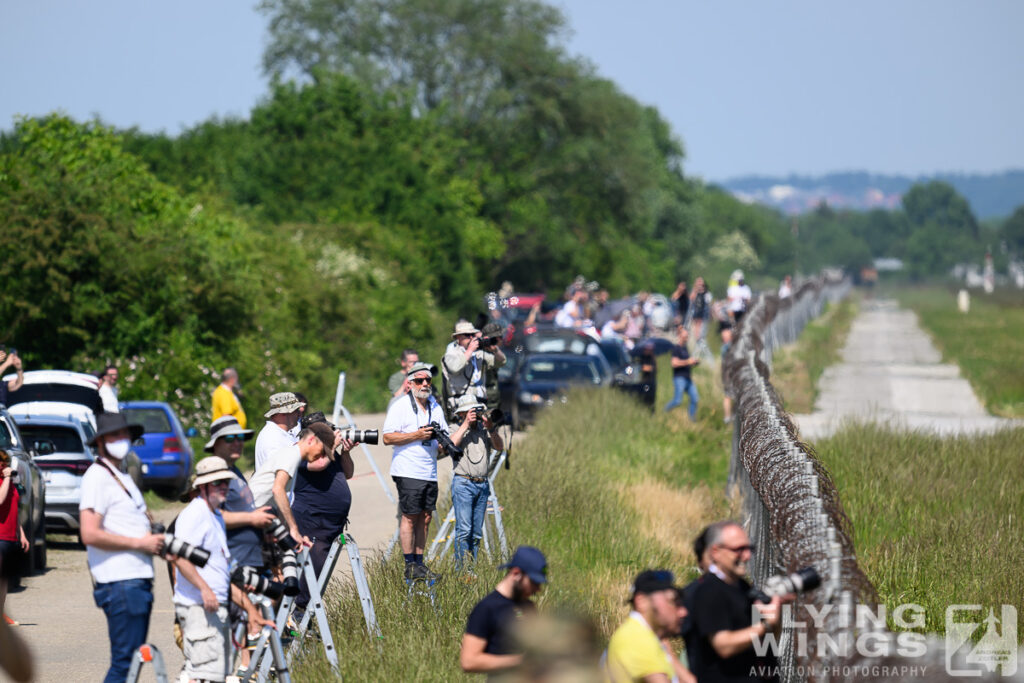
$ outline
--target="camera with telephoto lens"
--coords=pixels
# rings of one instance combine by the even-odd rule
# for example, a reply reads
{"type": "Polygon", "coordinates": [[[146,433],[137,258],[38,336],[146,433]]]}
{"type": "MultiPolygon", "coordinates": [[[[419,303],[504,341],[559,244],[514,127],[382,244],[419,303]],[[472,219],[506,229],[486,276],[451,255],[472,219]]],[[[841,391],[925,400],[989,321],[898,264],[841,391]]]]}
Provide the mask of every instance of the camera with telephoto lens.
{"type": "Polygon", "coordinates": [[[294,552],[295,542],[291,537],[287,528],[279,518],[274,517],[264,530],[274,541],[282,552],[281,568],[284,579],[282,584],[284,595],[297,595],[299,591],[298,568],[296,557],[294,552]]]}
{"type": "Polygon", "coordinates": [[[231,581],[237,586],[243,588],[247,586],[251,588],[253,593],[263,595],[273,600],[281,598],[285,591],[285,585],[271,580],[261,575],[254,569],[250,567],[237,567],[231,575],[231,581]]]}
{"type": "Polygon", "coordinates": [[[493,349],[498,345],[500,341],[500,337],[479,337],[479,348],[484,349],[493,349]]]}
{"type": "Polygon", "coordinates": [[[209,551],[186,542],[166,532],[166,528],[163,524],[155,522],[151,524],[151,533],[164,535],[164,554],[171,555],[182,558],[190,562],[197,567],[201,568],[205,567],[211,555],[209,551]]]}
{"type": "Polygon", "coordinates": [[[436,439],[440,445],[450,457],[461,457],[463,453],[462,449],[454,444],[445,430],[435,421],[429,424],[432,433],[430,439],[423,442],[426,446],[431,439],[436,439]]]}
{"type": "MultiPolygon", "coordinates": [[[[364,443],[372,445],[379,445],[379,430],[371,430],[345,429],[341,430],[342,438],[358,443],[364,443]]],[[[329,422],[326,418],[323,412],[318,411],[302,417],[300,420],[300,429],[305,429],[310,425],[319,422],[326,424],[333,431],[339,429],[335,425],[329,422]]]]}
{"type": "Polygon", "coordinates": [[[765,603],[769,603],[774,596],[780,597],[790,594],[801,594],[815,589],[821,585],[821,578],[815,567],[809,566],[798,570],[794,573],[769,577],[761,590],[752,587],[749,593],[749,597],[754,600],[765,603]]]}
{"type": "Polygon", "coordinates": [[[264,529],[265,533],[274,539],[279,548],[283,551],[293,550],[296,545],[284,523],[279,518],[274,517],[264,529]]]}

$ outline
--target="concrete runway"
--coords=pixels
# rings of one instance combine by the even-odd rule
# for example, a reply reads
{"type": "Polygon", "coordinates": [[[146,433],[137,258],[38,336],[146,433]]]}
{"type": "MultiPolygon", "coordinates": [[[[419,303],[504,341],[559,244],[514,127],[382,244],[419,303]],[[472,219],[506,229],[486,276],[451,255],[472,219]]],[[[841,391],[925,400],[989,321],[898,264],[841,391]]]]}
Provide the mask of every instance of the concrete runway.
{"type": "MultiPolygon", "coordinates": [[[[109,643],[104,616],[93,600],[85,550],[69,536],[49,536],[48,569],[44,574],[23,579],[21,591],[8,595],[6,613],[21,623],[15,630],[29,643],[34,655],[38,682],[101,681],[109,664],[109,643]]],[[[386,547],[396,527],[396,506],[389,501],[361,449],[354,449],[355,474],[349,482],[353,499],[349,530],[359,545],[364,562],[373,553],[386,547]]],[[[166,661],[169,679],[176,680],[184,659],[172,638],[173,608],[165,563],[158,560],[153,564],[156,571],[154,607],[150,624],[149,641],[159,648],[166,661]]],[[[391,447],[367,446],[393,494],[395,490],[389,476],[391,447]]],[[[383,425],[384,413],[354,417],[359,429],[378,429],[383,425]]],[[[439,477],[444,497],[451,478],[450,458],[439,461],[439,477]]],[[[168,524],[183,506],[176,505],[158,511],[154,516],[168,524]]],[[[351,573],[346,555],[340,559],[335,572],[336,581],[351,573]]],[[[147,664],[140,681],[154,681],[155,677],[147,664]]],[[[0,673],[0,681],[10,680],[0,673]]]]}
{"type": "Polygon", "coordinates": [[[841,362],[826,369],[819,380],[819,394],[813,415],[794,415],[803,438],[812,441],[827,437],[846,421],[871,421],[889,424],[895,427],[925,431],[945,435],[988,433],[1003,428],[1022,425],[1024,421],[1000,418],[989,415],[956,365],[943,364],[939,353],[928,336],[919,326],[915,314],[902,309],[892,300],[865,301],[852,325],[841,355],[841,362]]]}

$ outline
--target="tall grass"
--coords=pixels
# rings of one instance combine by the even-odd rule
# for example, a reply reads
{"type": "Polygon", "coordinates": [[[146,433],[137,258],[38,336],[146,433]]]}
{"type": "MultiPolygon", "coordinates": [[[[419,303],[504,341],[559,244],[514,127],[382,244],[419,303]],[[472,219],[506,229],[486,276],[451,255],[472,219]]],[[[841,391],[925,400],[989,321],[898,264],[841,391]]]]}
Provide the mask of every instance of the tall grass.
{"type": "Polygon", "coordinates": [[[773,357],[771,382],[783,399],[787,412],[794,413],[812,413],[818,393],[818,380],[825,369],[839,360],[840,352],[853,320],[859,309],[859,299],[855,296],[850,296],[837,303],[830,304],[823,315],[807,325],[796,342],[776,350],[773,357]]]}
{"type": "MultiPolygon", "coordinates": [[[[730,432],[715,416],[721,395],[710,368],[697,371],[702,391],[701,420],[690,424],[683,411],[653,414],[629,398],[613,391],[582,391],[571,394],[567,403],[545,411],[524,441],[513,450],[510,469],[499,474],[496,487],[501,498],[510,543],[539,546],[548,556],[550,582],[537,601],[543,614],[567,611],[583,616],[595,627],[600,647],[626,615],[625,594],[634,575],[646,567],[669,567],[684,575],[694,563],[689,547],[701,526],[730,513],[723,490],[728,467],[730,432]]],[[[421,596],[407,597],[399,552],[388,563],[368,563],[371,588],[384,639],[378,641],[367,636],[358,602],[350,585],[333,591],[328,602],[343,675],[351,680],[403,680],[436,681],[469,680],[458,668],[458,652],[466,618],[473,605],[492,589],[503,574],[491,560],[481,557],[475,582],[456,577],[449,562],[433,566],[445,575],[436,588],[436,608],[421,596]]],[[[296,666],[297,680],[329,680],[333,678],[318,643],[312,643],[296,666]]],[[[670,398],[669,370],[660,368],[659,402],[663,405],[670,398]]]]}
{"type": "Polygon", "coordinates": [[[991,413],[1006,417],[1024,417],[1024,293],[1011,290],[1000,290],[991,295],[975,292],[971,298],[970,312],[963,315],[956,307],[956,291],[940,287],[918,287],[892,290],[902,305],[915,311],[946,361],[957,364],[991,413]]]}
{"type": "Polygon", "coordinates": [[[1024,472],[1020,464],[1024,446],[1024,428],[981,437],[942,438],[913,432],[899,432],[869,424],[847,426],[833,437],[815,444],[819,455],[832,472],[843,504],[854,525],[858,561],[890,610],[898,604],[915,603],[926,607],[926,631],[943,633],[945,609],[953,604],[1013,605],[1024,614],[1024,472]]]}

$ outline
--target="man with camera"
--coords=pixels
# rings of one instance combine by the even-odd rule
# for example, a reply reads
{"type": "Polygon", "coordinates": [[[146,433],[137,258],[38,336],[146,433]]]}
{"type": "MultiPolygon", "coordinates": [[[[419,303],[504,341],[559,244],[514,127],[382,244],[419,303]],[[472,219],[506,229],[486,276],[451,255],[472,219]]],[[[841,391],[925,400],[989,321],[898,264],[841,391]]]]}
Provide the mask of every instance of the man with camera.
{"type": "MultiPolygon", "coordinates": [[[[354,440],[342,439],[340,430],[334,430],[336,441],[334,447],[326,450],[322,456],[309,462],[301,462],[296,472],[292,509],[298,524],[300,533],[312,541],[309,557],[315,573],[319,578],[332,544],[344,531],[351,506],[351,492],[347,480],[353,476],[354,464],[350,453],[355,444],[354,440]]],[[[295,605],[297,610],[304,611],[310,600],[310,589],[303,575],[300,579],[300,593],[296,598],[295,605]]],[[[303,419],[302,424],[308,427],[316,425],[331,428],[322,412],[316,412],[303,419]]]]}
{"type": "Polygon", "coordinates": [[[506,358],[498,345],[497,337],[482,338],[479,331],[472,323],[461,321],[456,324],[452,337],[454,341],[448,347],[442,360],[442,367],[447,413],[451,414],[454,410],[459,397],[468,394],[475,396],[483,401],[486,397],[485,375],[488,370],[495,370],[505,364],[506,358]]]}
{"type": "Polygon", "coordinates": [[[469,426],[460,443],[462,455],[453,457],[452,501],[456,520],[454,548],[456,569],[461,571],[467,553],[475,561],[484,524],[487,502],[490,492],[488,476],[490,472],[490,455],[492,450],[503,450],[504,443],[487,416],[486,406],[472,395],[465,395],[459,399],[455,412],[461,426],[469,426]]]}
{"type": "Polygon", "coordinates": [[[8,401],[8,394],[17,391],[23,385],[24,377],[22,361],[16,349],[10,349],[9,351],[0,346],[0,378],[11,366],[16,370],[16,377],[8,381],[0,381],[0,405],[6,405],[8,401]]]}
{"type": "MultiPolygon", "coordinates": [[[[447,439],[448,426],[443,410],[431,393],[431,382],[438,368],[425,363],[417,363],[409,370],[408,377],[413,389],[407,397],[394,402],[388,410],[382,430],[382,443],[394,447],[390,472],[398,490],[400,517],[399,537],[405,561],[405,576],[406,580],[423,579],[432,580],[438,577],[423,564],[423,555],[430,518],[435,509],[438,492],[437,475],[437,460],[440,440],[447,439]]],[[[449,439],[457,447],[470,426],[465,421],[449,439]]]]}
{"type": "Polygon", "coordinates": [[[98,457],[82,476],[80,508],[81,541],[87,548],[87,561],[94,584],[93,594],[96,603],[104,612],[107,621],[111,653],[111,664],[104,681],[123,683],[127,676],[133,654],[146,641],[153,598],[153,574],[152,556],[162,554],[165,535],[150,532],[150,521],[143,496],[129,476],[121,471],[121,464],[131,448],[131,443],[143,434],[143,426],[129,423],[120,413],[102,413],[97,418],[97,430],[88,445],[97,447],[98,457]]]}
{"type": "Polygon", "coordinates": [[[252,492],[254,505],[259,507],[272,504],[281,520],[287,527],[292,538],[298,546],[311,547],[312,541],[301,533],[291,507],[289,496],[293,488],[294,477],[301,462],[312,462],[333,451],[335,446],[336,434],[324,423],[314,423],[299,431],[297,444],[273,452],[252,476],[249,485],[252,492]]]}
{"type": "Polygon", "coordinates": [[[263,416],[268,420],[257,437],[255,448],[255,469],[258,471],[272,454],[280,450],[289,448],[295,445],[296,439],[294,430],[298,425],[301,415],[301,409],[305,407],[305,402],[300,400],[293,392],[281,392],[269,396],[270,408],[263,416]]]}
{"type": "Polygon", "coordinates": [[[231,557],[221,510],[227,498],[230,482],[235,476],[221,457],[211,456],[198,462],[192,490],[198,494],[180,514],[175,522],[175,538],[209,552],[209,558],[203,566],[198,566],[184,556],[177,556],[172,560],[177,570],[173,598],[176,619],[181,629],[185,661],[183,670],[190,681],[224,681],[231,668],[231,640],[228,607],[231,592],[230,573],[231,557]]]}
{"type": "Polygon", "coordinates": [[[697,651],[692,664],[694,672],[700,682],[778,681],[778,666],[774,655],[757,656],[753,647],[755,639],[762,639],[769,633],[779,634],[781,630],[781,599],[775,595],[768,604],[756,601],[751,596],[751,586],[746,579],[748,564],[755,549],[743,528],[735,522],[726,521],[713,524],[707,530],[706,542],[711,563],[693,595],[693,626],[697,651]],[[752,624],[752,608],[757,610],[759,618],[752,624]]]}

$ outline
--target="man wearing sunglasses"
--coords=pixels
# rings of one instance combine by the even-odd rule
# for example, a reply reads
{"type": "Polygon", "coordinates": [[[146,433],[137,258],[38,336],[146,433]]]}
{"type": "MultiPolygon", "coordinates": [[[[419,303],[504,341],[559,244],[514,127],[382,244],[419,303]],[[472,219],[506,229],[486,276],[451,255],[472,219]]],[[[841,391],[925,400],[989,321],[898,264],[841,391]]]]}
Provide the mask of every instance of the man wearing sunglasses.
{"type": "Polygon", "coordinates": [[[768,605],[753,601],[750,595],[751,585],[746,578],[750,559],[756,550],[744,529],[734,521],[716,522],[708,528],[706,539],[711,564],[696,590],[693,600],[693,627],[696,631],[697,655],[690,664],[700,682],[778,681],[778,663],[770,651],[759,657],[753,647],[755,640],[762,640],[773,632],[777,638],[781,631],[781,599],[775,596],[768,605]]]}
{"type": "MultiPolygon", "coordinates": [[[[405,579],[410,580],[433,580],[439,578],[423,564],[423,554],[426,542],[426,534],[438,495],[437,472],[438,443],[431,425],[435,423],[447,433],[448,425],[442,408],[431,392],[431,385],[438,368],[434,366],[421,362],[413,365],[407,374],[412,390],[407,396],[392,403],[388,410],[382,430],[382,444],[394,447],[390,472],[398,490],[400,517],[399,538],[405,560],[405,579]]],[[[452,442],[458,447],[469,426],[466,421],[451,436],[452,442]]]]}

